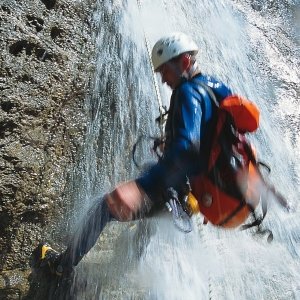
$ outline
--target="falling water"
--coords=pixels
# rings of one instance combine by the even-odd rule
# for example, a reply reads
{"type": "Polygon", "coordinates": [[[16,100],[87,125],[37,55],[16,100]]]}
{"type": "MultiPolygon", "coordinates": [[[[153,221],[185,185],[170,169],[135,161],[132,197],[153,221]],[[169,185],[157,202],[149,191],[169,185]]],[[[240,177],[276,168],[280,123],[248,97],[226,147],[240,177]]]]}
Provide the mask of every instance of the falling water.
{"type": "MultiPolygon", "coordinates": [[[[299,192],[300,157],[299,60],[299,0],[250,1],[228,0],[167,0],[143,0],[140,7],[137,1],[108,1],[98,1],[98,9],[94,17],[99,26],[95,37],[98,50],[95,75],[91,92],[87,95],[85,104],[90,116],[83,155],[75,175],[76,221],[96,197],[112,189],[117,182],[128,180],[138,175],[131,158],[131,148],[140,135],[158,135],[158,128],[154,121],[159,112],[145,40],[145,36],[151,45],[163,35],[172,31],[182,31],[192,35],[200,47],[198,58],[203,72],[214,75],[228,84],[232,89],[257,103],[261,110],[261,127],[253,139],[260,159],[267,162],[272,169],[270,182],[289,199],[293,213],[286,213],[275,203],[270,203],[264,226],[273,230],[274,241],[269,245],[265,237],[254,235],[252,231],[247,232],[219,230],[209,225],[203,226],[201,217],[193,218],[194,228],[192,233],[184,234],[176,229],[167,213],[162,213],[154,218],[125,224],[113,222],[105,232],[99,243],[78,267],[73,289],[73,298],[81,299],[300,299],[300,217],[297,203],[299,192]]],[[[159,86],[163,102],[167,105],[170,92],[166,86],[159,86]]],[[[147,160],[147,148],[143,154],[147,160]]]]}

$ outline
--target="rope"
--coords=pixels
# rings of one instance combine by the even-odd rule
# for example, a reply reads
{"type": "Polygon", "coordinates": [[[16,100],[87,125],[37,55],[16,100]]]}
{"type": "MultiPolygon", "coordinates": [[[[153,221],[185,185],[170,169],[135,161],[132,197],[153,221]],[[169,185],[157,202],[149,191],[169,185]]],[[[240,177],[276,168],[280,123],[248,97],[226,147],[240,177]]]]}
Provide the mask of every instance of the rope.
{"type": "MultiPolygon", "coordinates": [[[[216,299],[214,292],[214,283],[212,275],[210,270],[206,270],[207,272],[208,280],[208,284],[209,300],[213,300],[216,299]]],[[[208,249],[209,247],[207,243],[207,239],[205,235],[203,222],[199,222],[198,224],[199,234],[202,239],[202,244],[204,248],[208,249]]]]}
{"type": "MultiPolygon", "coordinates": [[[[164,125],[163,127],[164,119],[164,109],[162,103],[161,97],[158,85],[156,75],[155,77],[155,72],[151,57],[151,55],[150,44],[146,33],[144,27],[142,23],[142,27],[145,43],[145,44],[148,56],[149,63],[151,68],[152,75],[152,79],[154,86],[158,103],[160,116],[159,119],[159,125],[162,139],[164,136],[164,125]]],[[[137,3],[139,10],[141,16],[141,1],[139,0],[137,0],[137,3]]]]}

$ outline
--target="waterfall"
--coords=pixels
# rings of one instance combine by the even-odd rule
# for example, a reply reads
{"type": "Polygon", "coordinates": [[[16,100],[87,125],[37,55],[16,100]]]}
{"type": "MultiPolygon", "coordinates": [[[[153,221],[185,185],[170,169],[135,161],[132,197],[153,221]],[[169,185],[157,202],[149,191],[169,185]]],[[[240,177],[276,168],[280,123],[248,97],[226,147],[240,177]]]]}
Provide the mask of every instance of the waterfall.
{"type": "MultiPolygon", "coordinates": [[[[264,226],[273,230],[274,240],[270,245],[263,236],[254,235],[252,231],[222,230],[209,225],[203,226],[201,217],[193,218],[194,228],[193,233],[185,234],[176,230],[168,213],[162,213],[154,218],[125,224],[113,223],[100,242],[77,268],[73,294],[76,299],[249,299],[300,299],[300,219],[297,203],[299,192],[300,157],[299,60],[299,1],[291,1],[185,0],[143,0],[139,8],[137,1],[118,1],[98,0],[98,9],[94,17],[98,27],[95,39],[98,47],[98,55],[95,61],[95,74],[90,93],[86,96],[85,107],[90,114],[82,157],[75,172],[75,220],[79,219],[95,198],[112,189],[116,183],[133,178],[139,174],[132,161],[131,148],[140,135],[158,135],[158,128],[154,121],[159,113],[149,58],[145,44],[145,35],[152,46],[162,35],[174,31],[182,31],[191,35],[200,47],[198,58],[202,71],[215,76],[226,83],[235,91],[257,103],[261,110],[261,127],[252,139],[260,159],[267,162],[271,168],[270,182],[289,199],[295,210],[287,215],[276,203],[270,203],[264,226]],[[114,249],[106,248],[103,239],[109,240],[111,231],[118,237],[112,242],[114,249]]],[[[160,84],[159,88],[164,104],[168,105],[170,90],[160,84]]],[[[144,154],[147,160],[147,151],[145,147],[144,154]]]]}

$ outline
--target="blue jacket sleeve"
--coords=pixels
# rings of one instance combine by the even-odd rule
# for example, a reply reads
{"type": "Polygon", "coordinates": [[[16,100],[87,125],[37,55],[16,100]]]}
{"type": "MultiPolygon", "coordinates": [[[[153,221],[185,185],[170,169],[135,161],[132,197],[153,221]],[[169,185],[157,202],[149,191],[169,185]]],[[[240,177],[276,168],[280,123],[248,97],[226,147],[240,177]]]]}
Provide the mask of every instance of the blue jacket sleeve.
{"type": "Polygon", "coordinates": [[[153,202],[161,201],[161,196],[167,188],[171,186],[176,188],[186,181],[186,176],[195,172],[198,166],[196,157],[199,152],[201,136],[201,121],[203,116],[202,111],[202,98],[195,88],[189,85],[182,85],[176,92],[174,106],[174,112],[172,116],[174,124],[172,127],[172,141],[166,150],[162,159],[145,174],[136,181],[139,183],[153,202]]]}

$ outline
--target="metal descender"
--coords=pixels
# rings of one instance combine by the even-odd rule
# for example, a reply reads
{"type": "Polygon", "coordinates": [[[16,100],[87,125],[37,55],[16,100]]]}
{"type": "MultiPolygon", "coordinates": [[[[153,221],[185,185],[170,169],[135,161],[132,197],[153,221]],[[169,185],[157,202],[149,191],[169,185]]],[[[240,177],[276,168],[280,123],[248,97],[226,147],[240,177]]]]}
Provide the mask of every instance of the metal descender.
{"type": "Polygon", "coordinates": [[[174,188],[170,187],[167,191],[167,195],[169,200],[166,203],[167,209],[172,213],[173,221],[176,227],[181,231],[187,233],[192,231],[192,223],[190,215],[184,210],[183,205],[179,200],[177,191],[174,188]]]}

